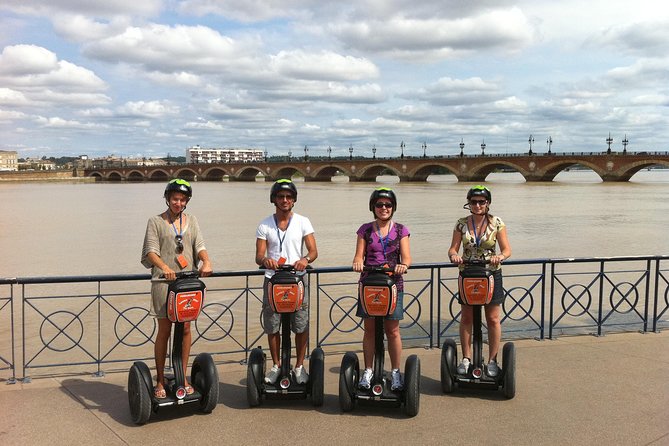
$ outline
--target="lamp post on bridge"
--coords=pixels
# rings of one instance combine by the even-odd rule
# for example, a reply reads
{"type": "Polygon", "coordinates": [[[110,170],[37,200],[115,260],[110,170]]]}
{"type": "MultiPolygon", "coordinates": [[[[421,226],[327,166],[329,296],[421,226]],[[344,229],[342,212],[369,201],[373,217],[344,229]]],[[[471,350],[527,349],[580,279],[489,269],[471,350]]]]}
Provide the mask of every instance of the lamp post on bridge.
{"type": "Polygon", "coordinates": [[[266,149],[264,152],[264,156],[265,162],[268,162],[268,152],[266,149]]]}
{"type": "Polygon", "coordinates": [[[290,162],[292,159],[292,152],[290,149],[288,152],[288,158],[290,162]]]}
{"type": "Polygon", "coordinates": [[[607,154],[610,154],[611,152],[611,145],[613,141],[612,137],[611,139],[610,131],[609,134],[606,140],[607,146],[607,154]]]}
{"type": "Polygon", "coordinates": [[[481,146],[482,154],[482,156],[485,156],[485,151],[486,145],[483,139],[481,146]]]}
{"type": "Polygon", "coordinates": [[[532,145],[535,140],[534,139],[532,133],[529,137],[528,141],[529,145],[529,155],[531,155],[533,154],[532,145]]]}
{"type": "Polygon", "coordinates": [[[461,143],[459,144],[460,150],[460,157],[462,157],[464,156],[464,152],[463,152],[465,145],[465,144],[462,138],[461,139],[461,143]]]}
{"type": "Polygon", "coordinates": [[[401,159],[404,159],[404,151],[405,143],[402,141],[400,145],[401,151],[401,159]]]}
{"type": "Polygon", "coordinates": [[[427,145],[425,141],[422,145],[423,150],[424,154],[423,152],[423,158],[426,158],[426,153],[427,145]]]}
{"type": "Polygon", "coordinates": [[[373,159],[376,159],[376,152],[377,150],[374,144],[372,150],[373,155],[373,159]]]}
{"type": "Polygon", "coordinates": [[[353,150],[354,150],[352,146],[352,143],[349,148],[349,150],[350,158],[348,159],[352,160],[353,158],[352,159],[353,150]]]}
{"type": "Polygon", "coordinates": [[[331,160],[331,152],[332,150],[330,146],[329,145],[327,150],[328,154],[328,159],[331,160]]]}
{"type": "Polygon", "coordinates": [[[551,152],[551,148],[553,141],[551,136],[549,136],[547,140],[548,149],[548,153],[550,156],[551,152]]]}
{"type": "Polygon", "coordinates": [[[629,141],[626,136],[626,133],[625,136],[622,142],[623,146],[623,155],[627,154],[626,153],[626,148],[629,143],[629,141]]]}
{"type": "Polygon", "coordinates": [[[308,148],[306,144],[304,147],[304,161],[307,162],[308,160],[308,148]]]}

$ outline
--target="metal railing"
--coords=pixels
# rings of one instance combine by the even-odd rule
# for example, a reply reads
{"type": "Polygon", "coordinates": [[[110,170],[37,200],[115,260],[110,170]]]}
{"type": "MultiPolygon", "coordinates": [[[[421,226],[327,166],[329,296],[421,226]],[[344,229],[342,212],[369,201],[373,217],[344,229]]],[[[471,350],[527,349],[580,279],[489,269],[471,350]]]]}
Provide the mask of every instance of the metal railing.
{"type": "MultiPolygon", "coordinates": [[[[152,360],[156,323],[149,313],[150,292],[149,275],[115,275],[109,276],[36,277],[0,280],[0,373],[8,374],[7,383],[15,382],[17,375],[16,320],[20,320],[19,375],[26,383],[33,376],[52,374],[104,373],[125,366],[136,360],[152,360]]],[[[551,339],[565,335],[592,334],[600,336],[608,332],[631,331],[654,332],[669,326],[669,256],[521,260],[504,262],[503,338],[551,339]]],[[[193,323],[193,354],[206,350],[220,362],[244,362],[251,349],[265,340],[260,315],[262,303],[262,270],[216,273],[207,279],[207,301],[198,320],[193,323]]],[[[460,309],[457,299],[457,269],[451,263],[414,264],[405,279],[404,318],[400,325],[405,346],[439,347],[446,337],[457,338],[460,309]]],[[[332,351],[340,351],[347,346],[359,349],[362,336],[361,319],[355,316],[358,275],[348,267],[315,268],[308,273],[306,286],[310,293],[311,343],[332,351]]]]}

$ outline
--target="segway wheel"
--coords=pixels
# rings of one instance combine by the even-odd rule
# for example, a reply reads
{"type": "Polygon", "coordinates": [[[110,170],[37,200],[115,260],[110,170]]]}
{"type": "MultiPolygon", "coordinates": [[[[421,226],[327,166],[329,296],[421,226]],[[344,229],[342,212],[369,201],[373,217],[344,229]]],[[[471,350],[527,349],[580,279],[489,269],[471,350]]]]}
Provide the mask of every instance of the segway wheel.
{"type": "Polygon", "coordinates": [[[309,383],[311,390],[311,394],[312,404],[317,407],[322,406],[324,401],[324,372],[325,368],[324,361],[324,352],[319,346],[312,351],[309,364],[309,383]]]}
{"type": "Polygon", "coordinates": [[[200,392],[202,396],[199,402],[199,408],[204,413],[211,413],[218,403],[219,391],[219,381],[217,369],[212,356],[208,353],[200,353],[194,360],[191,373],[191,381],[196,388],[200,392]]]}
{"type": "Polygon", "coordinates": [[[349,412],[353,410],[355,402],[353,397],[355,392],[355,388],[357,385],[359,373],[359,364],[357,355],[352,352],[347,352],[344,356],[342,360],[339,377],[339,401],[342,411],[349,412]]]}
{"type": "Polygon", "coordinates": [[[515,397],[516,390],[515,371],[516,360],[515,347],[512,342],[508,342],[504,345],[502,354],[503,364],[502,373],[503,371],[503,391],[506,398],[511,399],[515,397]]]}
{"type": "Polygon", "coordinates": [[[133,364],[129,371],[128,382],[128,396],[130,412],[132,420],[135,424],[142,425],[146,423],[150,418],[152,406],[151,396],[149,389],[152,383],[150,372],[145,364],[140,362],[133,364]],[[148,372],[149,381],[148,386],[144,374],[148,372]],[[146,370],[142,370],[144,367],[146,370]]]}
{"type": "Polygon", "coordinates": [[[264,375],[263,371],[265,359],[262,350],[259,348],[254,348],[250,353],[247,365],[247,399],[250,407],[255,407],[261,404],[262,401],[261,396],[261,388],[264,375]]]}
{"type": "Polygon", "coordinates": [[[413,417],[417,415],[419,411],[420,399],[420,379],[421,377],[420,362],[419,358],[415,355],[410,355],[407,359],[405,365],[404,399],[404,410],[407,416],[413,417]]]}
{"type": "Polygon", "coordinates": [[[449,338],[445,340],[442,348],[441,357],[441,381],[442,391],[445,393],[452,393],[455,389],[455,382],[453,378],[453,375],[456,368],[457,356],[457,347],[455,341],[449,338]]]}

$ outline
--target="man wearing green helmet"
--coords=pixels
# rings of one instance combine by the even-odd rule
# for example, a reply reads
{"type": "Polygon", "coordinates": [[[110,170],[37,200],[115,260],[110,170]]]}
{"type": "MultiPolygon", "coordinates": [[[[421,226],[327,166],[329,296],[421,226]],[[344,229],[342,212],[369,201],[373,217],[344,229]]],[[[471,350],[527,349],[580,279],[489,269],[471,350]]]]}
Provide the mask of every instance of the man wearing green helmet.
{"type": "MultiPolygon", "coordinates": [[[[280,179],[275,182],[270,191],[270,201],[275,207],[275,213],[261,221],[256,231],[256,247],[255,262],[266,270],[265,276],[262,317],[264,329],[268,336],[269,347],[273,365],[265,378],[265,382],[273,384],[279,376],[281,366],[280,349],[280,314],[272,311],[267,294],[267,283],[277,269],[282,265],[293,265],[294,269],[303,274],[308,264],[316,260],[318,253],[312,225],[308,218],[292,211],[297,199],[297,188],[290,179],[280,179]],[[307,248],[307,253],[303,255],[303,247],[307,248]]],[[[304,384],[308,382],[308,375],[303,365],[307,347],[309,321],[308,314],[308,291],[306,288],[302,308],[291,315],[291,326],[294,333],[297,356],[295,367],[293,371],[297,384],[304,384]]]]}

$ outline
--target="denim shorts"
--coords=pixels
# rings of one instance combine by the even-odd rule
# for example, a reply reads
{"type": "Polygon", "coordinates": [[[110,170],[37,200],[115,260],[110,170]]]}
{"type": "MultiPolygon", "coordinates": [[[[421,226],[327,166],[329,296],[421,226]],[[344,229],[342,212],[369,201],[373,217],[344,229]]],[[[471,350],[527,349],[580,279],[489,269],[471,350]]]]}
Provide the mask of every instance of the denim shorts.
{"type": "MultiPolygon", "coordinates": [[[[269,303],[269,297],[267,293],[269,278],[265,277],[263,287],[263,300],[262,315],[265,334],[274,334],[279,332],[281,321],[281,314],[274,311],[269,303]]],[[[308,293],[308,287],[304,288],[304,297],[302,307],[295,312],[291,314],[291,330],[297,334],[305,332],[307,330],[309,323],[308,304],[309,300],[308,293]]]]}
{"type": "MultiPolygon", "coordinates": [[[[397,293],[397,298],[396,307],[394,311],[391,315],[385,317],[384,319],[391,320],[401,320],[404,318],[403,301],[403,296],[405,292],[401,291],[397,293]]],[[[369,318],[363,310],[362,306],[358,300],[357,307],[356,316],[364,318],[369,318]]]]}

